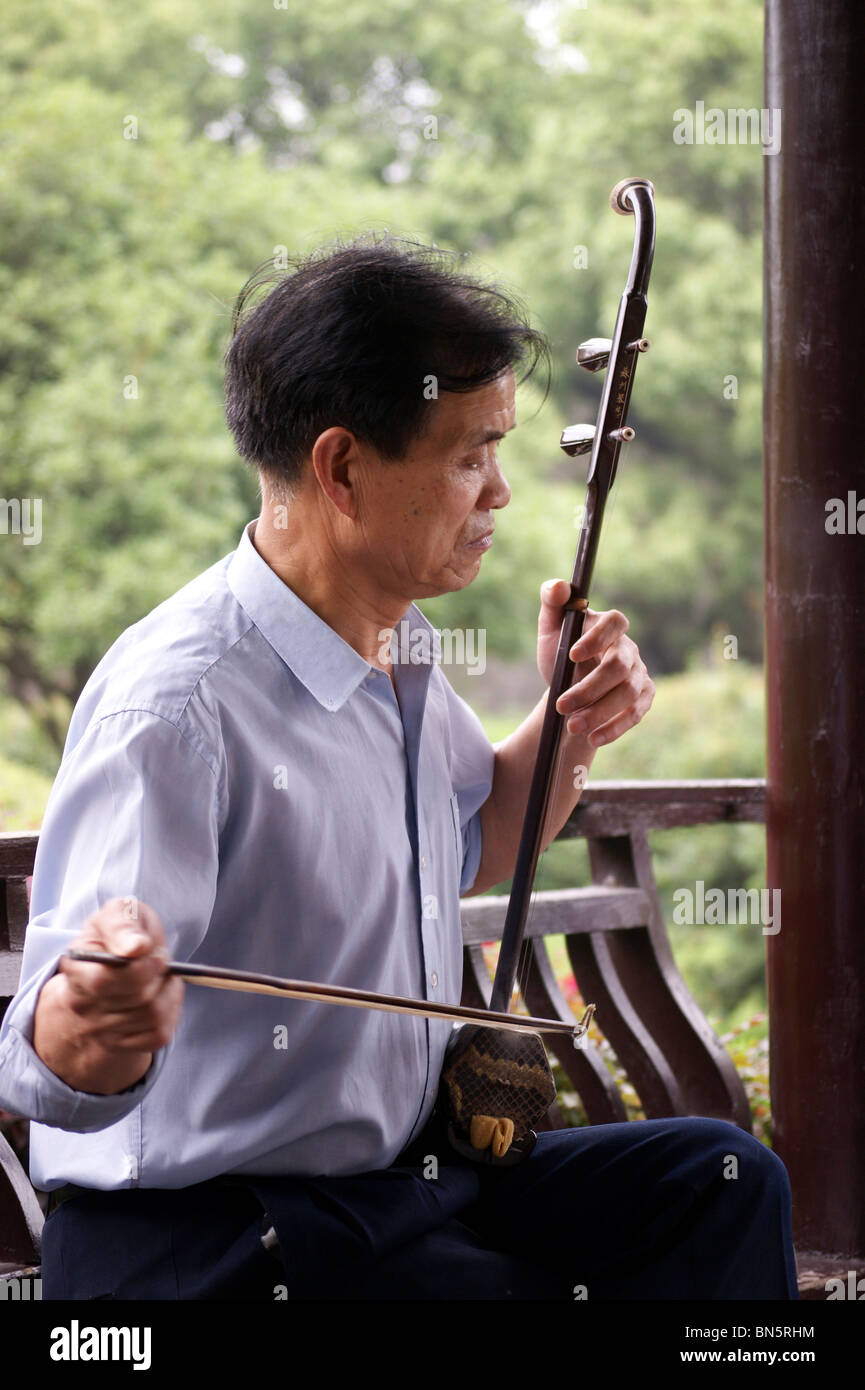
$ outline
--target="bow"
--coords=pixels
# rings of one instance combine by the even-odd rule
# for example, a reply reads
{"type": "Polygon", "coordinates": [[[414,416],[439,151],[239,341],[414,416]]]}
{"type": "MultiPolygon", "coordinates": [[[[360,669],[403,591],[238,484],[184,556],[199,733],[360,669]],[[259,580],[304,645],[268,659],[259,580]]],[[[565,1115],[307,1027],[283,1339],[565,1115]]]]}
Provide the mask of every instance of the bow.
{"type": "MultiPolygon", "coordinates": [[[[578,1025],[556,1020],[514,1015],[472,1007],[373,992],[355,988],[301,981],[229,968],[202,964],[167,961],[166,972],[195,985],[288,998],[374,1009],[395,1013],[452,1021],[458,1023],[481,1021],[487,1026],[509,1032],[535,1035],[538,1030],[570,1037],[575,1046],[580,1046],[587,1032],[591,1012],[578,1025]]],[[[136,959],[98,950],[71,948],[64,954],[73,961],[118,967],[127,966],[136,959]]]]}

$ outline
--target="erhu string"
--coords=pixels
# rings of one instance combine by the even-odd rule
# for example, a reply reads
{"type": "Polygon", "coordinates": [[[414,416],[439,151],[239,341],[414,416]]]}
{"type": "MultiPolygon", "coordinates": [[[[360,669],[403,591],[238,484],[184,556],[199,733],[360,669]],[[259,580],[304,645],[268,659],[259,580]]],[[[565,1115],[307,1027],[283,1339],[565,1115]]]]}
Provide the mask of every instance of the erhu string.
{"type": "MultiPolygon", "coordinates": [[[[526,928],[519,958],[515,987],[527,1011],[531,1012],[525,993],[531,969],[533,952],[533,938],[530,928],[538,906],[538,895],[545,890],[543,884],[548,877],[549,862],[548,854],[556,840],[552,837],[539,857],[530,897],[526,928]]],[[[562,738],[552,778],[543,824],[542,840],[546,840],[564,774],[572,777],[577,770],[570,767],[571,755],[566,748],[567,731],[565,726],[562,731],[562,738]]],[[[576,665],[573,674],[578,675],[576,665]]]]}

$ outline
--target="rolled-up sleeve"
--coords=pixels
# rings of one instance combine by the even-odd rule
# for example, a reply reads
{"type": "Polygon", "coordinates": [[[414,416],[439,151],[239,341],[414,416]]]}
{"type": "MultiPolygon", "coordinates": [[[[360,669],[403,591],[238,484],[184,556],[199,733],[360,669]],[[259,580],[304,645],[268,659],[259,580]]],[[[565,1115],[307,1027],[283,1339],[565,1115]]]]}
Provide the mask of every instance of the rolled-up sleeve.
{"type": "Polygon", "coordinates": [[[75,1091],[49,1069],[32,1047],[35,1010],[42,985],[55,973],[59,958],[90,916],[114,897],[135,898],[154,909],[162,921],[172,956],[188,959],[206,932],[216,892],[219,837],[219,773],[190,736],[166,718],[148,711],[127,710],[95,720],[63,762],[50,797],[38,845],[20,988],[9,1007],[0,1030],[0,1107],[47,1125],[80,1133],[103,1129],[127,1115],[157,1083],[172,1043],[157,1051],[145,1076],[124,1092],[108,1096],[75,1091]]]}
{"type": "Polygon", "coordinates": [[[463,861],[460,885],[461,896],[468,892],[476,879],[482,856],[481,808],[491,793],[493,782],[495,756],[493,747],[478,717],[465,700],[458,696],[449,683],[445,680],[451,735],[451,777],[453,790],[458,799],[460,826],[463,844],[463,861]]]}

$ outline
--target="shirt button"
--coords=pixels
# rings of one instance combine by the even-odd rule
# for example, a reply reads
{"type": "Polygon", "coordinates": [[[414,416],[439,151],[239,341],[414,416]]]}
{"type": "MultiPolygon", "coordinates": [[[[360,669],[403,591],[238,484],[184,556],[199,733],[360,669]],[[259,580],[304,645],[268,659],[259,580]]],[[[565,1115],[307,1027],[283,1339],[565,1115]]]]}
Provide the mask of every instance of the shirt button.
{"type": "Polygon", "coordinates": [[[421,864],[421,869],[425,869],[426,865],[426,861],[425,856],[421,856],[420,866],[421,864]]]}
{"type": "Polygon", "coordinates": [[[438,977],[437,973],[433,971],[430,977],[430,981],[432,988],[436,988],[438,985],[438,977]]]}

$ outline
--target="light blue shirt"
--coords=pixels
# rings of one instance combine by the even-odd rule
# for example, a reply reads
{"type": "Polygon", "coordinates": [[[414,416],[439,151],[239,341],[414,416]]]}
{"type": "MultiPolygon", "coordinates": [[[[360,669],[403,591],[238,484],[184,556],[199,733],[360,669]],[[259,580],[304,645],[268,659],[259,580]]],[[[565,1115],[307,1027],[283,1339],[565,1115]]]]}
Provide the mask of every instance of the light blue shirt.
{"type": "Polygon", "coordinates": [[[475,881],[481,855],[480,808],[491,791],[494,752],[476,716],[454,692],[436,661],[436,632],[413,604],[394,638],[396,697],[388,674],[368,664],[279,579],[251,544],[251,524],[235,550],[124,633],[101,661],[78,700],[40,834],[21,984],[0,1030],[0,1105],[31,1120],[31,1177],[44,1190],[69,1182],[99,1188],[186,1186],[225,1173],[339,1175],[389,1166],[432,1114],[450,1024],[377,1011],[219,991],[188,984],[178,1031],[137,1085],[113,1097],[74,1091],[48,1069],[30,1045],[37,993],[88,916],[113,897],[135,896],[160,914],[173,958],[450,1002],[460,999],[462,958],[459,898],[475,881]]]}

